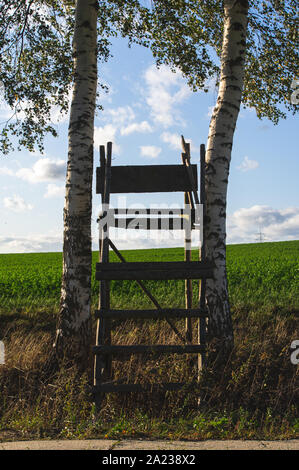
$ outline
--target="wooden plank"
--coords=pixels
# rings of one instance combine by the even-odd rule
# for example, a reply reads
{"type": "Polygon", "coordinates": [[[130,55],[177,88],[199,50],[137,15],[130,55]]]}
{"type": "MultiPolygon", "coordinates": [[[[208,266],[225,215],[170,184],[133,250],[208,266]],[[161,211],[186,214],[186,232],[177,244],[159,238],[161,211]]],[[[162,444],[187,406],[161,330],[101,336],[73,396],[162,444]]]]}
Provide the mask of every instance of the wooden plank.
{"type": "Polygon", "coordinates": [[[194,390],[199,388],[199,383],[192,383],[166,382],[164,383],[157,383],[153,384],[149,383],[137,384],[127,383],[129,384],[105,383],[102,384],[98,387],[94,387],[94,393],[126,393],[135,392],[139,393],[150,392],[169,391],[190,390],[194,390]]]}
{"type": "Polygon", "coordinates": [[[201,345],[191,345],[186,345],[99,345],[93,347],[93,351],[95,355],[122,355],[120,356],[135,354],[197,354],[202,352],[206,349],[201,345]]]}
{"type": "MultiPolygon", "coordinates": [[[[138,165],[134,166],[115,166],[111,168],[111,184],[110,193],[136,193],[159,192],[167,192],[190,191],[194,189],[191,185],[186,169],[183,165],[138,165]]],[[[100,167],[96,169],[96,192],[101,194],[104,181],[104,170],[100,167]]],[[[191,170],[194,180],[195,188],[197,190],[197,165],[192,165],[191,170]]]]}
{"type": "Polygon", "coordinates": [[[182,279],[189,279],[212,278],[213,274],[214,264],[207,261],[194,261],[186,262],[133,262],[124,264],[120,263],[97,263],[96,268],[96,279],[99,280],[105,279],[106,280],[159,280],[182,279]]]}
{"type": "Polygon", "coordinates": [[[110,227],[121,228],[125,229],[138,230],[183,230],[188,223],[191,225],[188,219],[180,218],[179,217],[173,218],[143,218],[137,217],[135,218],[115,218],[111,220],[110,227]]]}
{"type": "Polygon", "coordinates": [[[124,310],[104,309],[95,311],[95,317],[98,318],[123,319],[123,320],[131,318],[146,319],[154,319],[156,320],[169,318],[199,318],[207,315],[205,311],[201,311],[200,309],[190,309],[188,310],[184,309],[172,308],[170,309],[163,309],[159,310],[155,309],[133,310],[124,310]]]}
{"type": "Polygon", "coordinates": [[[190,145],[186,144],[183,136],[181,136],[182,138],[182,143],[185,153],[185,163],[187,170],[189,181],[189,183],[191,187],[191,191],[193,191],[194,200],[196,205],[199,205],[199,198],[197,192],[198,186],[198,182],[194,178],[192,167],[190,160],[190,145]]]}
{"type": "MultiPolygon", "coordinates": [[[[185,224],[184,228],[185,232],[184,247],[184,260],[190,263],[191,259],[191,242],[192,238],[191,229],[191,224],[185,224]]],[[[192,279],[185,279],[185,306],[187,310],[192,308],[192,279]]],[[[192,322],[190,317],[186,315],[185,325],[186,341],[192,343],[192,322]]],[[[193,205],[193,200],[191,192],[184,192],[184,198],[185,208],[187,208],[188,204],[193,205]]],[[[186,158],[184,154],[182,154],[182,161],[183,165],[186,165],[186,158]]],[[[189,148],[189,154],[190,152],[190,144],[188,144],[189,148]]]]}
{"type": "Polygon", "coordinates": [[[186,205],[185,208],[169,209],[112,209],[114,208],[109,209],[108,217],[102,221],[112,227],[127,229],[159,230],[184,230],[190,223],[191,218],[192,229],[193,228],[195,217],[195,211],[190,205],[186,205]]]}
{"type": "Polygon", "coordinates": [[[192,210],[188,209],[187,212],[185,208],[160,208],[162,209],[154,208],[118,208],[112,209],[112,208],[108,210],[115,212],[113,213],[116,215],[123,215],[121,216],[128,215],[126,216],[133,215],[139,216],[146,215],[154,215],[183,216],[185,215],[190,216],[190,211],[192,210]]]}
{"type": "MultiPolygon", "coordinates": [[[[105,156],[105,146],[101,145],[99,150],[100,156],[100,165],[102,169],[103,172],[105,172],[106,159],[105,156]]],[[[101,259],[102,247],[102,238],[103,237],[99,236],[99,256],[101,259]]],[[[102,186],[101,199],[103,203],[104,200],[104,196],[105,198],[104,192],[105,188],[104,189],[104,183],[102,186]]]]}
{"type": "Polygon", "coordinates": [[[96,270],[109,270],[117,272],[128,271],[145,270],[170,271],[176,271],[181,269],[185,267],[188,270],[192,271],[196,271],[202,269],[207,269],[214,268],[214,263],[207,260],[201,261],[192,261],[188,262],[182,261],[164,261],[160,262],[156,261],[142,262],[128,262],[124,263],[116,262],[107,263],[103,262],[99,263],[96,263],[96,270]]]}

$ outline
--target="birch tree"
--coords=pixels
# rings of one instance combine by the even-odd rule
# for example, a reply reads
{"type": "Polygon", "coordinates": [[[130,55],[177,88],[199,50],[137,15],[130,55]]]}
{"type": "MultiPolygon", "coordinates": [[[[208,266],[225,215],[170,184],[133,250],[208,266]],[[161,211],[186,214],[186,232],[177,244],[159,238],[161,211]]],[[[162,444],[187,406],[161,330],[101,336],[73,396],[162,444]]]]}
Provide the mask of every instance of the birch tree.
{"type": "Polygon", "coordinates": [[[60,358],[66,355],[73,358],[79,364],[84,361],[84,357],[88,354],[90,342],[91,320],[90,310],[91,296],[91,224],[92,202],[93,150],[94,120],[97,90],[97,26],[98,4],[96,0],[77,0],[73,44],[74,72],[74,82],[70,113],[68,140],[68,155],[64,217],[63,271],[60,310],[55,347],[60,358]]]}
{"type": "Polygon", "coordinates": [[[241,102],[244,78],[248,16],[248,1],[230,1],[224,1],[223,40],[221,55],[221,69],[217,102],[212,115],[207,143],[206,160],[206,222],[207,257],[214,260],[216,265],[215,276],[214,280],[207,280],[207,291],[206,296],[209,315],[209,335],[215,345],[216,351],[226,358],[233,345],[233,331],[228,293],[226,266],[226,219],[227,189],[233,139],[241,102]]]}

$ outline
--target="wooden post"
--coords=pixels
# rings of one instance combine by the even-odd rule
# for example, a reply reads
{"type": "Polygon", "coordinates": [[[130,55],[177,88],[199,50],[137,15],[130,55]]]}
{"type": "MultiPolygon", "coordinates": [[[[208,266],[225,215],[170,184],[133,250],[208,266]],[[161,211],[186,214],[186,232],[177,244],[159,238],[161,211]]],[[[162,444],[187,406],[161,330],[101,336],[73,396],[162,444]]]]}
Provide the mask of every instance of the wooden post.
{"type": "MultiPolygon", "coordinates": [[[[204,220],[205,213],[205,145],[201,143],[200,152],[200,200],[199,200],[197,192],[195,189],[195,184],[193,174],[191,171],[190,162],[190,149],[189,144],[186,143],[182,135],[182,146],[186,155],[185,160],[186,165],[188,170],[190,181],[192,183],[194,200],[196,205],[203,204],[203,220],[204,220]]],[[[198,321],[198,343],[204,346],[206,338],[206,319],[201,317],[198,321]]],[[[199,293],[199,309],[205,309],[205,295],[206,283],[205,279],[200,280],[199,293]]],[[[205,363],[205,356],[204,352],[198,355],[198,380],[200,377],[200,372],[203,367],[205,363]]],[[[205,240],[204,227],[201,227],[202,233],[202,245],[200,251],[200,260],[204,259],[206,255],[205,250],[205,240]]]]}
{"type": "MultiPolygon", "coordinates": [[[[188,262],[191,261],[191,219],[186,228],[185,224],[184,260],[188,262]]],[[[192,308],[192,279],[185,279],[185,306],[187,310],[192,308]]],[[[186,341],[192,344],[192,319],[187,317],[185,321],[185,327],[186,341]]],[[[190,205],[191,210],[193,200],[191,194],[185,191],[184,195],[184,199],[185,209],[190,205]]],[[[182,152],[182,162],[186,167],[186,154],[182,152]]],[[[185,144],[188,148],[190,155],[190,144],[185,144]]]]}
{"type": "MultiPolygon", "coordinates": [[[[200,251],[200,260],[204,260],[206,256],[206,251],[205,242],[206,244],[205,235],[204,225],[205,217],[205,205],[206,201],[205,188],[205,145],[201,143],[200,150],[200,201],[203,206],[203,212],[202,216],[203,222],[203,227],[201,227],[202,233],[202,245],[200,251]]],[[[198,343],[205,347],[206,339],[206,318],[200,318],[198,322],[198,343]]],[[[201,279],[200,283],[199,296],[199,308],[203,310],[207,307],[205,305],[206,287],[206,279],[201,279]]],[[[205,363],[206,359],[205,353],[203,353],[198,356],[198,366],[199,372],[203,367],[205,363]]]]}
{"type": "MultiPolygon", "coordinates": [[[[102,203],[104,206],[104,210],[102,216],[104,219],[107,215],[107,211],[110,200],[110,189],[111,167],[112,143],[108,141],[107,148],[107,157],[105,161],[105,150],[103,146],[101,146],[100,154],[101,166],[105,162],[105,174],[104,187],[102,191],[102,203]]],[[[111,356],[100,356],[95,358],[94,379],[94,385],[97,386],[101,385],[102,381],[108,379],[111,374],[111,356]]],[[[110,320],[99,318],[97,323],[96,342],[97,346],[111,344],[111,324],[110,320]]],[[[102,229],[100,245],[100,262],[109,262],[109,224],[107,220],[107,223],[103,225],[102,229]]],[[[106,280],[102,280],[100,284],[99,310],[110,308],[110,282],[106,280]]],[[[102,393],[97,393],[95,402],[98,412],[100,409],[102,398],[102,393]]]]}
{"type": "MultiPolygon", "coordinates": [[[[101,145],[99,149],[100,157],[100,166],[103,170],[105,173],[105,166],[106,162],[105,153],[105,146],[101,145]]],[[[102,234],[103,233],[99,234],[99,261],[101,261],[102,245],[102,234]]],[[[101,198],[102,202],[104,201],[104,197],[105,185],[103,185],[101,189],[101,198]]]]}

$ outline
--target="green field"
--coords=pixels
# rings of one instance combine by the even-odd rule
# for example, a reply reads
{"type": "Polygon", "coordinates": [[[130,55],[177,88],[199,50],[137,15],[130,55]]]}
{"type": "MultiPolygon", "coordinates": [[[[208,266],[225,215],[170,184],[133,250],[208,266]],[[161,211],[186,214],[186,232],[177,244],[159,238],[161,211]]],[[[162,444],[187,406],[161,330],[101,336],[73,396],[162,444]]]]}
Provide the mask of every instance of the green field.
{"type": "MultiPolygon", "coordinates": [[[[78,373],[75,367],[67,365],[57,372],[49,370],[46,366],[55,332],[60,292],[62,253],[12,254],[0,255],[0,339],[5,342],[6,364],[0,367],[0,439],[50,437],[62,438],[125,437],[188,439],[265,439],[294,438],[299,436],[298,405],[299,401],[298,368],[290,359],[292,341],[299,339],[298,317],[299,309],[299,241],[233,245],[227,247],[227,266],[235,339],[235,346],[227,365],[216,378],[213,369],[204,371],[201,392],[210,399],[199,410],[196,392],[150,395],[130,394],[120,397],[113,393],[106,396],[100,421],[94,420],[94,407],[90,391],[93,371],[92,359],[86,374],[78,373]]],[[[156,359],[132,358],[126,363],[115,361],[113,379],[139,383],[164,381],[187,382],[194,380],[195,366],[184,358],[165,355],[156,359]]],[[[165,321],[128,321],[124,323],[114,322],[112,330],[113,344],[169,344],[178,341],[165,321]]],[[[116,308],[144,308],[151,305],[134,281],[114,281],[112,285],[112,306],[116,308]]],[[[145,281],[162,306],[184,307],[184,281],[145,281]]],[[[122,251],[127,261],[160,261],[183,260],[183,248],[122,251]]],[[[93,277],[99,253],[93,253],[92,297],[94,310],[98,300],[98,284],[93,277]]],[[[194,303],[198,297],[198,282],[193,281],[194,303]]],[[[176,327],[184,332],[184,320],[176,320],[176,327]]],[[[111,253],[111,261],[117,261],[116,257],[111,253]]],[[[194,259],[199,254],[194,251],[194,259]]]]}
{"type": "MultiPolygon", "coordinates": [[[[230,295],[232,305],[243,305],[260,307],[264,305],[281,306],[298,309],[299,299],[299,241],[284,242],[253,244],[231,245],[227,247],[227,265],[230,295]]],[[[35,253],[33,254],[0,254],[0,304],[3,309],[57,307],[59,303],[59,299],[62,265],[62,253],[35,253]]],[[[141,250],[122,251],[127,261],[166,261],[183,260],[183,249],[179,248],[169,249],[141,250]]],[[[174,307],[181,305],[184,299],[183,288],[183,282],[171,281],[158,283],[153,281],[146,282],[160,299],[172,303],[174,307]]],[[[115,305],[129,306],[133,302],[145,302],[134,282],[112,282],[113,301],[115,305]]],[[[98,282],[94,280],[95,267],[98,257],[98,252],[93,252],[93,271],[92,284],[93,304],[96,305],[98,292],[98,282]]],[[[112,252],[110,261],[117,261],[116,256],[112,252]]],[[[196,296],[196,283],[194,283],[195,292],[196,296]]],[[[197,254],[194,250],[194,260],[197,254]]]]}

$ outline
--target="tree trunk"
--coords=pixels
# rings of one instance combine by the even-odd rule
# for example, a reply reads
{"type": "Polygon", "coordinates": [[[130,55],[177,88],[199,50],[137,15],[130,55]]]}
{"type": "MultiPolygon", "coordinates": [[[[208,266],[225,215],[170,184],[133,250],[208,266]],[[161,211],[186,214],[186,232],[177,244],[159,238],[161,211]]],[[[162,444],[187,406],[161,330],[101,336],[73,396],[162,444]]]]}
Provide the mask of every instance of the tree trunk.
{"type": "Polygon", "coordinates": [[[56,340],[54,346],[58,359],[66,358],[84,368],[89,353],[91,334],[91,216],[92,208],[93,147],[94,124],[97,84],[97,19],[98,5],[96,0],[77,0],[73,46],[74,60],[74,84],[70,116],[68,138],[68,156],[64,218],[63,270],[59,319],[58,317],[56,340]]]}
{"type": "Polygon", "coordinates": [[[205,227],[207,250],[207,257],[214,260],[216,265],[216,275],[214,280],[207,280],[207,305],[209,314],[208,335],[210,346],[210,357],[226,362],[233,345],[233,331],[228,293],[226,266],[226,212],[227,188],[233,138],[240,107],[243,84],[244,66],[246,47],[246,38],[248,15],[248,0],[224,0],[224,30],[221,63],[221,71],[218,98],[211,120],[206,153],[206,220],[205,227]]]}

